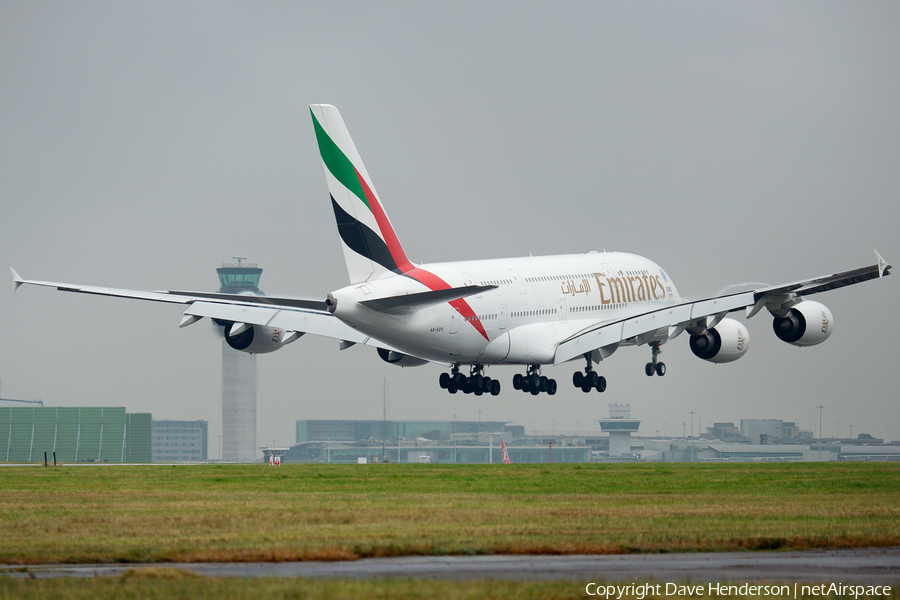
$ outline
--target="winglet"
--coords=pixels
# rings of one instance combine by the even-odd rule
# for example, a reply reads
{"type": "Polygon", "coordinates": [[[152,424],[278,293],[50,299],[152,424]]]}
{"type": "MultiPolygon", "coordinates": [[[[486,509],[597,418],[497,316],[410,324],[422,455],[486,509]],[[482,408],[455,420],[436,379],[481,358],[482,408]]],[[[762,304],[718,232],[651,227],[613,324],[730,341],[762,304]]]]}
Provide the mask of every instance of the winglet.
{"type": "Polygon", "coordinates": [[[886,262],[880,254],[874,249],[878,264],[879,277],[883,277],[885,274],[890,274],[890,270],[892,266],[886,262]]]}
{"type": "Polygon", "coordinates": [[[19,287],[24,283],[24,281],[15,270],[14,268],[10,267],[11,272],[13,277],[13,284],[12,293],[14,294],[19,287]]]}

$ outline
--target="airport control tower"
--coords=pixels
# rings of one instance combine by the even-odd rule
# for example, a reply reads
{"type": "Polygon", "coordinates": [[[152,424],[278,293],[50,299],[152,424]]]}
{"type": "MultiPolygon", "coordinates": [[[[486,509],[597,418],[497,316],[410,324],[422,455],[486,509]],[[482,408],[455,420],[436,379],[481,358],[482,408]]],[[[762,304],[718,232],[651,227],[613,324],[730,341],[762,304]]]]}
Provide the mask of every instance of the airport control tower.
{"type": "Polygon", "coordinates": [[[598,420],[602,431],[609,434],[609,458],[616,458],[631,457],[631,434],[639,431],[640,419],[631,419],[630,410],[630,405],[609,404],[609,418],[598,420]]]}
{"type": "MultiPolygon", "coordinates": [[[[239,462],[257,461],[256,426],[257,384],[257,358],[255,354],[250,354],[232,349],[222,337],[222,460],[239,462]]],[[[219,293],[263,295],[258,285],[263,270],[252,263],[245,263],[243,257],[233,257],[236,263],[224,263],[217,270],[220,283],[219,293]]]]}

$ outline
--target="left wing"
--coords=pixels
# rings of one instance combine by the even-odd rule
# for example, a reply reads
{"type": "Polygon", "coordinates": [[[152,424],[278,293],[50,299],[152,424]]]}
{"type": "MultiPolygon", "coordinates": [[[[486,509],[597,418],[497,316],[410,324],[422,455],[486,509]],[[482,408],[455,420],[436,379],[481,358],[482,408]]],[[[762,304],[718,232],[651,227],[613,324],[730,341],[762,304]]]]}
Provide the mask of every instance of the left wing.
{"type": "Polygon", "coordinates": [[[366,335],[347,325],[326,311],[324,301],[290,298],[179,291],[145,291],[110,288],[24,279],[12,267],[13,293],[22,285],[34,285],[55,288],[60,291],[64,291],[187,305],[179,326],[184,327],[204,317],[237,323],[281,328],[288,332],[307,333],[340,340],[343,348],[360,343],[390,350],[394,348],[366,335]]]}
{"type": "Polygon", "coordinates": [[[664,333],[668,339],[673,339],[686,330],[700,330],[715,327],[728,313],[745,309],[747,318],[754,316],[765,307],[774,313],[787,310],[796,303],[798,297],[830,290],[889,275],[892,267],[876,252],[877,264],[869,266],[816,278],[674,305],[648,311],[627,318],[599,323],[574,334],[557,346],[554,362],[555,366],[598,349],[602,356],[610,354],[624,341],[633,341],[640,345],[664,333]]]}

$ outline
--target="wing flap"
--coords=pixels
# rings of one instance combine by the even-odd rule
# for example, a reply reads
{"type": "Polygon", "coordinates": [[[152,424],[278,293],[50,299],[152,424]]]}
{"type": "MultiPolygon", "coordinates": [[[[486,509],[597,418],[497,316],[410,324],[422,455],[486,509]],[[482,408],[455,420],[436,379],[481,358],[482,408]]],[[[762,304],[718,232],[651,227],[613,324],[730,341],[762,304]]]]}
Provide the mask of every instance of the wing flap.
{"type": "Polygon", "coordinates": [[[560,344],[557,348],[553,364],[558,365],[586,353],[603,347],[633,339],[644,344],[657,332],[674,328],[677,334],[694,321],[715,315],[720,319],[721,315],[753,305],[755,301],[753,291],[735,294],[655,309],[624,319],[599,323],[572,336],[560,344]]]}
{"type": "Polygon", "coordinates": [[[205,317],[226,321],[238,322],[253,325],[275,327],[295,332],[307,333],[354,343],[367,343],[370,338],[345,324],[326,311],[319,312],[254,306],[246,306],[209,302],[194,302],[183,314],[188,316],[205,317]]]}
{"type": "Polygon", "coordinates": [[[589,352],[617,343],[632,339],[645,342],[652,337],[652,333],[667,327],[671,333],[668,337],[673,338],[689,327],[701,327],[714,326],[728,313],[747,308],[748,319],[758,313],[770,300],[776,303],[793,298],[823,292],[889,275],[892,268],[876,251],[877,264],[820,277],[733,294],[709,298],[645,312],[628,318],[610,322],[600,322],[573,335],[558,345],[554,360],[557,365],[589,352]]]}

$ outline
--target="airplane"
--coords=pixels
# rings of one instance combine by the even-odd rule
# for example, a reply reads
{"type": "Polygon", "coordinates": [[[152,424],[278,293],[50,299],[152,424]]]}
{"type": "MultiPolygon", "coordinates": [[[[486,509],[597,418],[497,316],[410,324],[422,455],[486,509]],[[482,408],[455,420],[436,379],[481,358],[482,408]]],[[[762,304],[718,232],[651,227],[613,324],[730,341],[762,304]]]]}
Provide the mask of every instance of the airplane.
{"type": "Polygon", "coordinates": [[[501,438],[501,442],[502,462],[504,464],[513,464],[509,456],[508,451],[505,445],[503,438],[501,438]]]}
{"type": "Polygon", "coordinates": [[[584,368],[573,373],[572,384],[584,392],[607,390],[607,380],[594,368],[624,346],[646,346],[651,352],[645,375],[665,376],[666,364],[658,359],[663,345],[686,333],[692,353],[699,358],[714,363],[730,363],[743,357],[749,349],[749,333],[745,325],[727,315],[742,310],[748,319],[765,309],[772,315],[775,336],[798,347],[822,344],[834,330],[834,317],[827,307],[807,296],[889,275],[892,268],[875,250],[876,264],[819,277],[694,300],[682,298],[669,274],[653,260],[629,253],[607,252],[478,260],[417,265],[409,261],[337,107],[316,103],[309,108],[351,284],[317,299],[177,291],[140,291],[22,279],[12,267],[13,293],[22,285],[48,286],[63,291],[184,304],[180,328],[207,317],[224,328],[225,341],[236,350],[260,354],[275,351],[309,333],[339,340],[341,351],[357,344],[374,347],[382,360],[402,368],[436,363],[448,369],[440,374],[438,384],[450,393],[500,395],[501,382],[485,374],[488,366],[517,365],[525,369],[512,378],[513,388],[532,395],[557,393],[557,380],[542,375],[542,366],[584,361],[584,368]]]}

